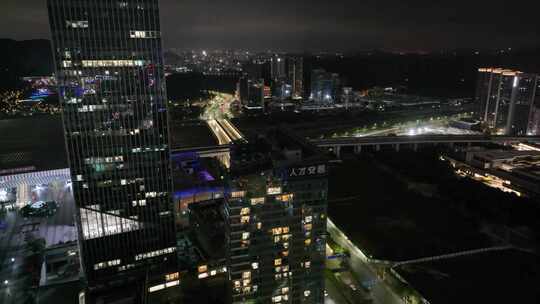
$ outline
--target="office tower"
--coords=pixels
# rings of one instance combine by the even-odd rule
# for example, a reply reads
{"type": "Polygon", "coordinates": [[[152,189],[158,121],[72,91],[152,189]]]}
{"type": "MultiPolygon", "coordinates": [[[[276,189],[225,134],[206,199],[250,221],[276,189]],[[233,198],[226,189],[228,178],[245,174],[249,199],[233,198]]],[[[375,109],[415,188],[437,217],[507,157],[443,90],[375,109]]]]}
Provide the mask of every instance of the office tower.
{"type": "Polygon", "coordinates": [[[264,79],[255,80],[251,79],[248,75],[243,75],[239,80],[237,84],[237,97],[241,102],[243,106],[254,107],[262,107],[264,103],[264,79]]]}
{"type": "Polygon", "coordinates": [[[271,59],[271,80],[274,82],[286,79],[287,75],[286,68],[286,61],[284,57],[278,55],[274,55],[271,59]]]}
{"type": "Polygon", "coordinates": [[[540,76],[538,76],[537,79],[535,92],[534,97],[533,105],[531,110],[531,114],[529,120],[529,124],[527,134],[530,135],[540,135],[540,76]]]}
{"type": "Polygon", "coordinates": [[[352,87],[344,87],[342,88],[341,97],[341,103],[345,105],[347,108],[354,100],[354,93],[352,87]]]}
{"type": "Polygon", "coordinates": [[[226,201],[225,212],[227,225],[228,259],[229,274],[233,290],[233,303],[324,303],[324,272],[327,193],[326,160],[312,147],[280,130],[275,130],[267,134],[264,140],[252,141],[245,147],[237,147],[233,153],[231,192],[226,201]]]}
{"type": "Polygon", "coordinates": [[[285,80],[280,80],[273,83],[273,96],[281,100],[282,101],[289,99],[292,97],[292,85],[291,85],[285,80]]]}
{"type": "Polygon", "coordinates": [[[90,292],[129,283],[131,290],[145,294],[177,285],[175,228],[170,194],[172,185],[170,173],[165,81],[164,76],[158,5],[158,0],[91,1],[49,0],[48,5],[59,91],[62,105],[66,145],[73,184],[73,190],[77,209],[76,216],[82,264],[90,292]]]}
{"type": "Polygon", "coordinates": [[[293,99],[301,99],[304,94],[303,90],[304,90],[303,86],[304,82],[303,71],[303,57],[290,57],[287,59],[288,77],[288,82],[292,88],[291,94],[293,99]]]}
{"type": "Polygon", "coordinates": [[[333,103],[339,100],[340,94],[340,79],[338,74],[333,73],[329,73],[322,69],[316,69],[312,71],[311,78],[311,88],[310,99],[316,102],[321,103],[333,103]]]}
{"type": "Polygon", "coordinates": [[[498,134],[511,135],[525,135],[533,129],[534,125],[530,121],[535,115],[533,112],[534,107],[536,90],[539,79],[537,75],[533,74],[527,74],[522,72],[504,69],[494,68],[481,68],[478,72],[478,79],[476,97],[476,101],[478,105],[478,118],[484,122],[487,128],[498,134]]]}

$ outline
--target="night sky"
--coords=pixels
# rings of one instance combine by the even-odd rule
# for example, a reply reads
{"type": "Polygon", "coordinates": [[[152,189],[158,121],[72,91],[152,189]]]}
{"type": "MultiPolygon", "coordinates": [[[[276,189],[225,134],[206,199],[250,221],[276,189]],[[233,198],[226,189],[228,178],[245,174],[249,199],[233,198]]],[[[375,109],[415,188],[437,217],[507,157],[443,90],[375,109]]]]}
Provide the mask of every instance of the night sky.
{"type": "MultiPolygon", "coordinates": [[[[480,0],[429,1],[425,0],[275,0],[231,0],[227,1],[195,0],[161,0],[161,10],[165,47],[182,49],[221,48],[261,50],[268,49],[290,51],[339,51],[363,50],[374,48],[397,51],[426,51],[439,49],[528,47],[540,45],[540,1],[480,0]]],[[[0,38],[10,38],[20,40],[38,38],[49,38],[45,0],[0,0],[0,38]]]]}

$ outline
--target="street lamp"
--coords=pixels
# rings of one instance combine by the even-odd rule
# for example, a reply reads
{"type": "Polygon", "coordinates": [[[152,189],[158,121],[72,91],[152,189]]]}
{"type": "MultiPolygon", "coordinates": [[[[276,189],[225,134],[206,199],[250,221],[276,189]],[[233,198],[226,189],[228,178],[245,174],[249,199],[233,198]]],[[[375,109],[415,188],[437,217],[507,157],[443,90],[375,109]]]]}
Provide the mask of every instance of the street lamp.
{"type": "Polygon", "coordinates": [[[8,285],[9,281],[7,280],[5,280],[4,283],[4,285],[8,285]]]}

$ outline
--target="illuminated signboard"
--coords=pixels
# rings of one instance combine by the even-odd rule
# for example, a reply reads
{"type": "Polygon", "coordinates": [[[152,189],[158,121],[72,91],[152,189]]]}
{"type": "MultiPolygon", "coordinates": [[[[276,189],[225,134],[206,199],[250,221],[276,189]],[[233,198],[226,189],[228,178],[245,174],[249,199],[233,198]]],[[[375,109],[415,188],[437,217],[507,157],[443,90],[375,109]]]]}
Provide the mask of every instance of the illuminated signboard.
{"type": "Polygon", "coordinates": [[[318,164],[320,165],[315,165],[298,167],[288,168],[287,171],[287,177],[291,178],[302,177],[312,177],[324,175],[327,173],[326,166],[325,164],[318,164]]]}

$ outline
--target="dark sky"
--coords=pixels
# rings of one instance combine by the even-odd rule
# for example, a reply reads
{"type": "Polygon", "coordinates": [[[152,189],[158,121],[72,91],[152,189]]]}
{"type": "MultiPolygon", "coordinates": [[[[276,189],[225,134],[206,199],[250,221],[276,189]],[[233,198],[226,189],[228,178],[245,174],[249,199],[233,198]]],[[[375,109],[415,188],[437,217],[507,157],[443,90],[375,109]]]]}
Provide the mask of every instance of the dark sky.
{"type": "MultiPolygon", "coordinates": [[[[292,50],[296,51],[307,50],[358,50],[376,48],[391,50],[419,51],[446,48],[496,48],[536,46],[540,43],[540,1],[482,0],[456,0],[452,1],[424,0],[251,0],[161,0],[161,11],[165,46],[187,49],[216,48],[292,50]]],[[[0,0],[0,38],[18,39],[49,38],[45,0],[0,0]]]]}

